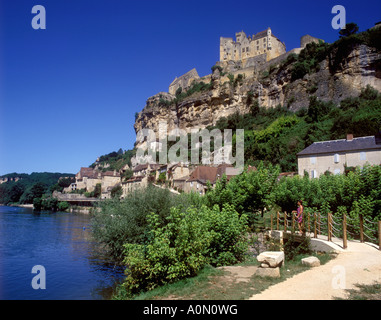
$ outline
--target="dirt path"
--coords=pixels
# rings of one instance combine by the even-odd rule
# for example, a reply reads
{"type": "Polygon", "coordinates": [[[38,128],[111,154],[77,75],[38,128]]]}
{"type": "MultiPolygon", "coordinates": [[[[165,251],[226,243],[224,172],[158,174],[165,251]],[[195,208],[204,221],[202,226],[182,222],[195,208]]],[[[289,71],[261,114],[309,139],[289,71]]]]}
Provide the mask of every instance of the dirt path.
{"type": "Polygon", "coordinates": [[[354,289],[356,284],[371,284],[376,281],[381,283],[381,252],[370,245],[353,242],[348,242],[348,249],[344,252],[339,253],[337,257],[324,265],[310,269],[284,281],[268,288],[261,293],[253,295],[249,300],[326,300],[338,297],[345,298],[347,294],[345,289],[354,289]]]}

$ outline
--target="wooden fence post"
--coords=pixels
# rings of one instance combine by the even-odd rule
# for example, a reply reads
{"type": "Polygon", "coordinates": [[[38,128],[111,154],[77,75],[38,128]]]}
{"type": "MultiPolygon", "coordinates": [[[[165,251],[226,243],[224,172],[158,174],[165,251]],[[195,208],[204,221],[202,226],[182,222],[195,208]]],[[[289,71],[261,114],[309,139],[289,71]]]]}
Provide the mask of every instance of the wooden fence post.
{"type": "Polygon", "coordinates": [[[364,237],[363,222],[363,215],[361,214],[359,215],[360,221],[360,240],[362,244],[364,241],[364,237]]]}
{"type": "Polygon", "coordinates": [[[378,234],[379,246],[379,250],[381,250],[381,221],[378,221],[378,234]]]}
{"type": "Polygon", "coordinates": [[[321,222],[320,218],[321,216],[319,211],[318,216],[318,235],[322,234],[321,233],[321,229],[320,225],[322,224],[320,224],[321,222]]]}
{"type": "Polygon", "coordinates": [[[291,212],[292,222],[292,228],[291,233],[294,233],[295,231],[295,213],[293,212],[291,212]]]}
{"type": "Polygon", "coordinates": [[[315,211],[314,216],[314,238],[317,238],[317,215],[315,211]]]}
{"type": "Polygon", "coordinates": [[[347,227],[346,216],[344,213],[343,218],[343,248],[346,249],[347,247],[347,227]]]}
{"type": "Polygon", "coordinates": [[[331,215],[332,214],[328,213],[327,218],[328,235],[328,241],[331,241],[331,215]]]}

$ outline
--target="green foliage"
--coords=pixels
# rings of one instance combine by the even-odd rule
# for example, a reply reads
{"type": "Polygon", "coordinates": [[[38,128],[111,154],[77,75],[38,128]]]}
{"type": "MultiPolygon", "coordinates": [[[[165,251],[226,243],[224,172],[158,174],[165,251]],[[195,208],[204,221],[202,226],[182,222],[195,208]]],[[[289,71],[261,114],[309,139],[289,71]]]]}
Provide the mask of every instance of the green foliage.
{"type": "Polygon", "coordinates": [[[68,202],[64,201],[60,201],[58,204],[57,209],[59,211],[64,211],[68,210],[70,206],[68,202]]]}
{"type": "Polygon", "coordinates": [[[245,170],[242,174],[232,177],[228,183],[225,175],[216,184],[215,188],[207,192],[205,196],[205,202],[210,208],[216,205],[218,205],[221,210],[225,204],[232,205],[237,212],[241,215],[247,215],[251,226],[253,224],[256,214],[259,213],[263,214],[265,208],[269,208],[272,202],[272,193],[281,169],[277,166],[269,165],[264,165],[261,161],[258,165],[257,170],[249,171],[245,170]]]}
{"type": "Polygon", "coordinates": [[[311,73],[319,71],[319,63],[326,58],[328,53],[329,45],[325,43],[317,43],[313,42],[307,44],[305,48],[301,51],[297,58],[297,61],[293,65],[291,73],[291,80],[294,81],[303,78],[307,73],[311,73]]]}
{"type": "MultiPolygon", "coordinates": [[[[279,105],[275,108],[268,108],[260,107],[252,92],[248,91],[246,103],[252,112],[245,114],[236,113],[224,118],[220,118],[217,122],[215,127],[209,127],[208,129],[217,128],[221,130],[228,129],[245,129],[244,149],[245,163],[253,165],[260,161],[280,166],[283,172],[297,171],[297,163],[296,154],[314,142],[319,141],[340,139],[345,138],[347,133],[351,132],[356,136],[367,136],[376,134],[381,126],[381,96],[378,91],[367,85],[358,97],[353,97],[342,100],[339,107],[332,102],[318,100],[315,96],[311,96],[309,105],[295,113],[286,108],[279,105]]],[[[313,82],[310,87],[317,86],[313,82]]]]}
{"type": "Polygon", "coordinates": [[[315,179],[310,179],[306,176],[302,178],[298,176],[285,178],[280,181],[273,190],[274,203],[284,211],[290,212],[296,209],[297,200],[302,200],[305,207],[313,208],[324,213],[331,212],[348,212],[352,218],[356,218],[361,213],[373,221],[381,217],[381,170],[380,166],[372,166],[368,165],[360,169],[359,167],[345,175],[323,175],[315,179]]]}
{"type": "Polygon", "coordinates": [[[129,243],[143,244],[147,239],[147,216],[152,212],[159,216],[163,224],[170,211],[171,207],[178,205],[185,207],[189,205],[188,199],[180,198],[176,198],[166,189],[157,188],[149,186],[145,189],[137,190],[129,194],[122,200],[114,199],[103,201],[99,203],[99,210],[96,209],[92,219],[93,231],[94,236],[97,241],[105,246],[108,252],[115,260],[120,261],[123,259],[123,245],[128,242],[129,243]]]}
{"type": "Polygon", "coordinates": [[[165,183],[166,179],[166,172],[161,172],[163,173],[160,173],[158,178],[157,181],[160,185],[161,184],[165,183]]]}
{"type": "Polygon", "coordinates": [[[207,264],[220,265],[228,263],[234,263],[241,259],[247,248],[246,225],[246,217],[238,215],[231,206],[227,206],[220,210],[217,205],[211,209],[204,206],[199,209],[190,207],[185,212],[178,208],[172,208],[164,226],[159,216],[154,213],[148,215],[148,234],[147,241],[143,244],[126,243],[125,248],[126,279],[123,286],[129,294],[134,294],[144,290],[151,290],[158,286],[176,281],[187,277],[194,276],[207,264]]]}
{"type": "Polygon", "coordinates": [[[43,210],[50,211],[57,211],[59,207],[59,203],[58,199],[51,197],[44,197],[40,198],[34,198],[33,201],[34,210],[39,211],[43,210]]]}
{"type": "Polygon", "coordinates": [[[114,186],[111,191],[111,197],[114,198],[120,198],[120,197],[122,194],[123,193],[122,188],[120,185],[116,185],[118,186],[114,186]]]}
{"type": "Polygon", "coordinates": [[[5,204],[15,203],[28,204],[32,204],[34,198],[41,198],[45,193],[48,194],[55,190],[62,190],[72,178],[75,175],[64,173],[45,173],[22,174],[14,173],[1,176],[10,180],[11,180],[0,185],[0,203],[5,204]],[[67,179],[59,179],[62,177],[70,177],[67,179]],[[17,178],[21,179],[17,181],[13,181],[17,178]]]}
{"type": "Polygon", "coordinates": [[[215,70],[219,70],[220,73],[222,73],[223,69],[221,66],[213,65],[211,68],[213,74],[215,70]]]}
{"type": "Polygon", "coordinates": [[[300,242],[296,241],[294,235],[291,235],[290,239],[286,240],[283,247],[286,261],[290,261],[294,259],[296,256],[301,255],[308,255],[312,253],[312,251],[310,245],[310,238],[308,237],[304,237],[304,239],[300,242]]]}
{"type": "Polygon", "coordinates": [[[90,165],[91,168],[93,168],[97,165],[98,165],[100,170],[107,171],[115,171],[113,170],[120,171],[127,164],[130,168],[131,166],[131,158],[136,155],[136,151],[135,149],[131,150],[128,150],[124,151],[120,148],[118,152],[114,151],[108,154],[100,156],[98,161],[90,165]]]}

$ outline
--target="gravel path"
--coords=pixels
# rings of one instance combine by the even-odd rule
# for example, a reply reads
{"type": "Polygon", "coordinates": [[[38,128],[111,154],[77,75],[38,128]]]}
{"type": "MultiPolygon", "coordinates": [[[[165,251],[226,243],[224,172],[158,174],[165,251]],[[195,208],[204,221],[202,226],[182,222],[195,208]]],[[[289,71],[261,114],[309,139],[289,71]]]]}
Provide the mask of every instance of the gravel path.
{"type": "Polygon", "coordinates": [[[339,253],[337,257],[324,265],[310,269],[282,282],[272,286],[260,293],[252,296],[249,300],[328,300],[337,297],[345,298],[347,294],[345,289],[354,289],[356,284],[371,284],[375,282],[381,282],[381,251],[369,245],[355,242],[348,242],[348,249],[343,252],[339,253]]]}

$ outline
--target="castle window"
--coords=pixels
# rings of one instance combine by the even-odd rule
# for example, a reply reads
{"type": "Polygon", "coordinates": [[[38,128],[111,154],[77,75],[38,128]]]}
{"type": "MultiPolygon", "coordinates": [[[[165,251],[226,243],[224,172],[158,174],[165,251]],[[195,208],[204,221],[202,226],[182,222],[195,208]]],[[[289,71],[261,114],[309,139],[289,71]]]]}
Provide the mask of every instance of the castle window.
{"type": "Polygon", "coordinates": [[[259,46],[257,46],[257,51],[259,51],[259,46]]]}
{"type": "Polygon", "coordinates": [[[263,47],[266,48],[266,44],[264,42],[263,47]]]}
{"type": "Polygon", "coordinates": [[[249,47],[247,47],[246,50],[246,52],[249,52],[249,47]]]}
{"type": "Polygon", "coordinates": [[[263,42],[266,42],[266,38],[263,38],[263,42]]]}
{"type": "Polygon", "coordinates": [[[259,44],[259,40],[257,40],[257,46],[259,44]]]}

